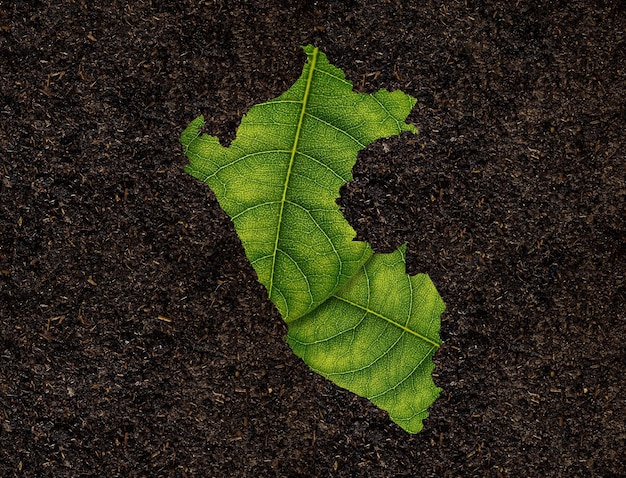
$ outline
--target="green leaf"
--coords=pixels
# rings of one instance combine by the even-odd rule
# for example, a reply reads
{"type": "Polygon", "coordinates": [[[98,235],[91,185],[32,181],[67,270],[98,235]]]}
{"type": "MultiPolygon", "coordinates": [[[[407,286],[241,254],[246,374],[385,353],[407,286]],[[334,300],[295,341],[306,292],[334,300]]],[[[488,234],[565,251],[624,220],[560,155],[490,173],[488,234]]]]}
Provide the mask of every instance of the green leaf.
{"type": "Polygon", "coordinates": [[[373,254],[369,243],[354,241],[355,232],[342,215],[336,203],[341,186],[350,181],[358,152],[376,140],[416,129],[405,121],[416,100],[400,91],[380,90],[372,94],[355,93],[342,71],[328,63],[326,56],[316,48],[308,46],[303,48],[309,57],[301,76],[292,87],[278,98],[253,106],[243,118],[235,140],[224,148],[216,137],[200,133],[205,121],[197,117],[183,133],[181,139],[190,162],[185,170],[209,185],[224,210],[231,218],[249,259],[271,299],[289,326],[288,340],[294,351],[313,368],[340,385],[368,398],[391,414],[392,418],[409,432],[418,432],[427,409],[439,393],[432,381],[432,355],[439,345],[439,317],[443,310],[443,303],[427,276],[408,277],[404,267],[404,247],[392,254],[373,254]]]}
{"type": "Polygon", "coordinates": [[[439,317],[445,307],[432,282],[427,275],[408,276],[405,271],[405,246],[390,254],[375,254],[357,273],[348,284],[311,313],[290,325],[287,339],[293,350],[315,371],[338,385],[367,398],[381,408],[388,411],[391,419],[411,433],[420,432],[423,420],[428,414],[427,409],[439,395],[440,389],[435,386],[431,374],[434,367],[431,357],[439,347],[439,317]]]}

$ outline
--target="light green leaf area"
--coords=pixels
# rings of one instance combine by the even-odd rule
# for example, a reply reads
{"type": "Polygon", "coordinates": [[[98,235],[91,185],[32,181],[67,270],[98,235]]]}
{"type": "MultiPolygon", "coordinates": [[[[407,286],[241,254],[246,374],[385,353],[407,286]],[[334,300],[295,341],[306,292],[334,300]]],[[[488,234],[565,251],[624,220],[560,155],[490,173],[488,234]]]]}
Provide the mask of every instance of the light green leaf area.
{"type": "Polygon", "coordinates": [[[223,209],[231,218],[249,259],[271,299],[289,326],[288,340],[295,352],[313,368],[340,385],[368,398],[389,412],[393,419],[409,432],[418,432],[428,407],[440,392],[431,381],[432,355],[438,346],[439,316],[443,310],[443,303],[427,276],[410,277],[405,273],[403,247],[391,255],[373,254],[369,244],[354,240],[355,232],[343,216],[336,203],[340,188],[351,179],[358,152],[376,140],[405,132],[417,132],[414,125],[404,123],[416,100],[400,91],[380,90],[372,94],[355,93],[342,71],[330,64],[324,54],[311,45],[304,48],[308,58],[301,76],[288,91],[277,98],[254,106],[242,119],[236,138],[228,147],[223,147],[217,138],[200,132],[205,123],[203,117],[196,118],[182,134],[181,140],[190,163],[185,170],[209,185],[223,209]]]}
{"type": "Polygon", "coordinates": [[[390,254],[375,254],[355,275],[348,284],[311,313],[290,325],[287,340],[294,351],[315,371],[338,385],[367,398],[381,408],[388,411],[391,419],[411,433],[418,433],[422,427],[422,420],[428,416],[427,409],[439,395],[440,389],[434,385],[431,373],[434,367],[431,357],[440,346],[439,329],[439,317],[446,307],[429,277],[424,274],[409,277],[405,270],[405,246],[390,254]]]}

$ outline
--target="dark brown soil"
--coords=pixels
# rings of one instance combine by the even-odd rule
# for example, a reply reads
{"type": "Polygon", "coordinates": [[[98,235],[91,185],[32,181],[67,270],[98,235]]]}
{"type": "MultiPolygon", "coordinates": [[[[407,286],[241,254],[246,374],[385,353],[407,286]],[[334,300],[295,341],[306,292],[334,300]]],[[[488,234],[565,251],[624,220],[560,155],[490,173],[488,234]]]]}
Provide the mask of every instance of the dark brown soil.
{"type": "Polygon", "coordinates": [[[626,477],[626,159],[626,6],[624,1],[298,1],[14,1],[0,3],[0,476],[57,477],[99,476],[114,477],[474,477],[626,477]],[[418,137],[407,135],[377,143],[360,156],[353,182],[343,190],[341,204],[359,236],[384,253],[408,241],[410,272],[429,272],[447,304],[440,331],[445,344],[436,356],[436,383],[444,389],[420,435],[408,436],[374,406],[313,374],[284,344],[285,326],[258,283],[230,223],[207,187],[184,173],[179,134],[192,118],[204,113],[209,132],[231,140],[241,116],[254,104],[279,95],[299,76],[305,57],[298,45],[314,43],[364,91],[400,88],[420,100],[410,119],[421,129],[418,137]]]}

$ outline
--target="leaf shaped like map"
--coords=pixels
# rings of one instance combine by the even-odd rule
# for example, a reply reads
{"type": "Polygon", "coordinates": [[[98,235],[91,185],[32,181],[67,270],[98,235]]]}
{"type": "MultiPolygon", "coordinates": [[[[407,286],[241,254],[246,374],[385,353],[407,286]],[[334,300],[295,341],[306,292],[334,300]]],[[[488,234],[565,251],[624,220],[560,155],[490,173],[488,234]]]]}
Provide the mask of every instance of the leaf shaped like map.
{"type": "Polygon", "coordinates": [[[289,341],[294,351],[315,369],[340,385],[370,398],[389,413],[407,431],[418,432],[427,407],[439,394],[430,377],[432,365],[431,357],[439,342],[437,333],[443,304],[432,284],[421,276],[409,278],[404,269],[404,249],[396,251],[395,256],[373,254],[369,244],[354,240],[355,232],[342,215],[336,203],[341,186],[350,181],[358,152],[376,140],[416,129],[405,121],[416,100],[400,91],[380,90],[372,94],[355,93],[342,71],[330,64],[317,48],[308,45],[304,49],[308,57],[301,76],[289,90],[277,98],[254,106],[242,119],[235,139],[227,149],[215,137],[200,133],[205,121],[199,116],[183,132],[181,139],[190,162],[185,170],[210,186],[224,211],[230,216],[258,277],[289,327],[289,341]],[[348,377],[347,371],[366,363],[374,349],[381,353],[376,370],[398,370],[381,381],[370,373],[372,385],[362,386],[372,367],[364,367],[365,372],[348,377]],[[355,327],[359,335],[370,336],[370,341],[346,340],[347,332],[336,324],[354,323],[356,310],[369,311],[355,327]],[[387,346],[371,347],[363,362],[350,362],[353,368],[346,368],[346,356],[364,357],[359,347],[384,337],[387,346]],[[397,329],[393,347],[388,343],[389,327],[397,329]],[[341,340],[328,340],[328,334],[341,333],[341,340]],[[401,381],[393,385],[390,381],[392,376],[401,381]],[[421,337],[427,341],[415,342],[414,337],[421,337]],[[411,368],[415,370],[410,377],[405,372],[411,368]],[[351,309],[346,300],[355,299],[351,309]],[[417,356],[421,357],[419,366],[414,363],[417,356]],[[379,332],[383,322],[386,333],[379,332]],[[383,282],[375,277],[387,277],[383,282]]]}

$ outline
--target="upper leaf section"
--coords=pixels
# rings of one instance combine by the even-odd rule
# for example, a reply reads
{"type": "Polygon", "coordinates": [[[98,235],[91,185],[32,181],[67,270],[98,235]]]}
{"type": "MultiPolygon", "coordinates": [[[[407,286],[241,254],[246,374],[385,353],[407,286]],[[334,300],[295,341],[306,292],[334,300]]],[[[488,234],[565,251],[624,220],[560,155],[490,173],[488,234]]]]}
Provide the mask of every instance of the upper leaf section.
{"type": "Polygon", "coordinates": [[[215,137],[199,133],[204,123],[202,116],[195,119],[183,133],[181,139],[191,164],[185,170],[210,186],[224,211],[229,214],[257,275],[285,320],[291,322],[313,310],[347,283],[373,253],[367,243],[354,241],[355,232],[342,215],[336,203],[341,186],[352,179],[352,170],[359,151],[378,139],[417,129],[404,121],[415,104],[414,99],[400,91],[380,90],[372,95],[355,93],[342,71],[328,63],[326,55],[309,45],[303,48],[308,57],[301,76],[291,88],[279,97],[253,107],[243,118],[235,139],[227,149],[215,137]]]}

